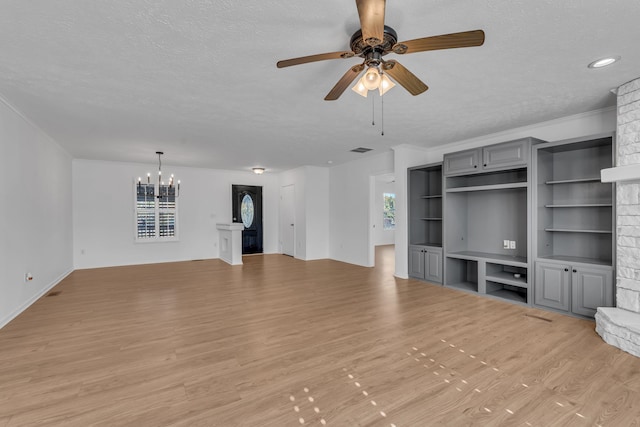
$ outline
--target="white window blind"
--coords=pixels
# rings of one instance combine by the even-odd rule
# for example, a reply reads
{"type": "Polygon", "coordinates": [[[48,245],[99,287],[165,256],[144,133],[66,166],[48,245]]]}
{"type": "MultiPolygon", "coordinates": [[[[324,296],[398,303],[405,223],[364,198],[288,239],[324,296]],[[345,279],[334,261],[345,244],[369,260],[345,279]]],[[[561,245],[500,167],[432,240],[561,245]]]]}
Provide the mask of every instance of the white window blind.
{"type": "Polygon", "coordinates": [[[175,193],[175,186],[163,185],[159,185],[158,195],[155,194],[156,185],[148,183],[144,184],[137,181],[135,193],[136,195],[135,205],[136,227],[136,241],[166,241],[177,240],[177,218],[178,202],[175,193]]]}

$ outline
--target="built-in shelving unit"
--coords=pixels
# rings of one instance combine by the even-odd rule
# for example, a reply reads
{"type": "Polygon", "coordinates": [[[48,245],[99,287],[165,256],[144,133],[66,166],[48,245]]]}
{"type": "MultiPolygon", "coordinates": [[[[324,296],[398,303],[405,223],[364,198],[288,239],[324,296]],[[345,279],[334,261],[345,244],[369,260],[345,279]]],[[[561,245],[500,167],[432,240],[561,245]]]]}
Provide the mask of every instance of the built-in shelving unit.
{"type": "Polygon", "coordinates": [[[442,283],[443,261],[442,263],[443,210],[442,163],[438,163],[408,169],[409,221],[409,273],[411,277],[427,280],[434,283],[442,283]]]}
{"type": "Polygon", "coordinates": [[[541,306],[584,316],[593,316],[598,305],[610,305],[613,301],[612,273],[613,269],[615,212],[614,203],[614,185],[600,181],[600,170],[613,167],[613,135],[609,134],[541,144],[534,147],[533,153],[534,211],[534,244],[536,261],[535,303],[541,306]]]}
{"type": "Polygon", "coordinates": [[[530,212],[531,200],[529,164],[531,145],[540,142],[531,137],[480,148],[476,154],[471,150],[445,155],[445,165],[449,165],[445,180],[445,286],[500,299],[530,305],[532,301],[530,278],[530,212]],[[472,168],[461,161],[465,159],[485,159],[484,163],[472,168]],[[505,240],[516,245],[505,248],[505,240]]]}

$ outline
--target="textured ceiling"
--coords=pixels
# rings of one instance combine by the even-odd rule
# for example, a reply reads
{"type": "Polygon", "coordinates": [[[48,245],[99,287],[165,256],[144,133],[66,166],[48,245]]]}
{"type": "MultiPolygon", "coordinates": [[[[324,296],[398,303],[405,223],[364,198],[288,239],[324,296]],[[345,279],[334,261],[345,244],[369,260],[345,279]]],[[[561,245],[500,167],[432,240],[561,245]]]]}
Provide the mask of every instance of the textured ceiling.
{"type": "Polygon", "coordinates": [[[399,60],[431,88],[415,98],[398,86],[384,96],[384,136],[380,136],[380,97],[362,98],[348,89],[337,102],[322,101],[326,93],[358,58],[320,62],[277,70],[276,60],[348,49],[349,37],[360,27],[354,0],[247,0],[243,1],[107,0],[3,0],[0,22],[0,95],[78,158],[154,163],[156,150],[165,150],[165,164],[243,170],[259,164],[274,172],[304,165],[326,166],[329,160],[336,164],[363,156],[348,151],[359,146],[375,148],[371,155],[402,143],[430,147],[612,105],[615,100],[609,90],[640,76],[640,2],[589,0],[430,0],[388,0],[385,23],[396,30],[400,40],[483,28],[486,34],[485,46],[387,57],[399,60]],[[622,61],[608,68],[590,71],[585,65],[606,55],[622,55],[622,61]],[[371,124],[374,110],[376,126],[371,124]]]}

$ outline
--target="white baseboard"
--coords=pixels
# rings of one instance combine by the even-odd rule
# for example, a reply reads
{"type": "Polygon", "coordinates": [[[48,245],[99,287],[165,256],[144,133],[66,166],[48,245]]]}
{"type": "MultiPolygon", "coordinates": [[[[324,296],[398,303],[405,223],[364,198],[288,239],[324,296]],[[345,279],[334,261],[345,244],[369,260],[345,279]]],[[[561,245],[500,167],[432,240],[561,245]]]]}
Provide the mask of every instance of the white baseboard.
{"type": "Polygon", "coordinates": [[[0,329],[1,329],[18,316],[29,307],[58,284],[70,274],[74,271],[73,268],[68,270],[59,276],[55,279],[41,291],[32,297],[11,313],[3,319],[0,319],[0,329]]]}

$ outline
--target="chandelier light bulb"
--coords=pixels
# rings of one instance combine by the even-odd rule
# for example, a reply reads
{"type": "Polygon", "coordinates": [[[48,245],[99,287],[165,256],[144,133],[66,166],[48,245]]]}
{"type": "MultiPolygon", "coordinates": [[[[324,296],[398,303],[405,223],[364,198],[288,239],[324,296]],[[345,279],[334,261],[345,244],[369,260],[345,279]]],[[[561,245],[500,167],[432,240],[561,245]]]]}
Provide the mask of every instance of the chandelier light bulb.
{"type": "Polygon", "coordinates": [[[364,86],[369,90],[374,90],[378,88],[380,83],[381,78],[379,72],[377,68],[372,66],[368,68],[368,69],[364,76],[363,81],[364,86]]]}

